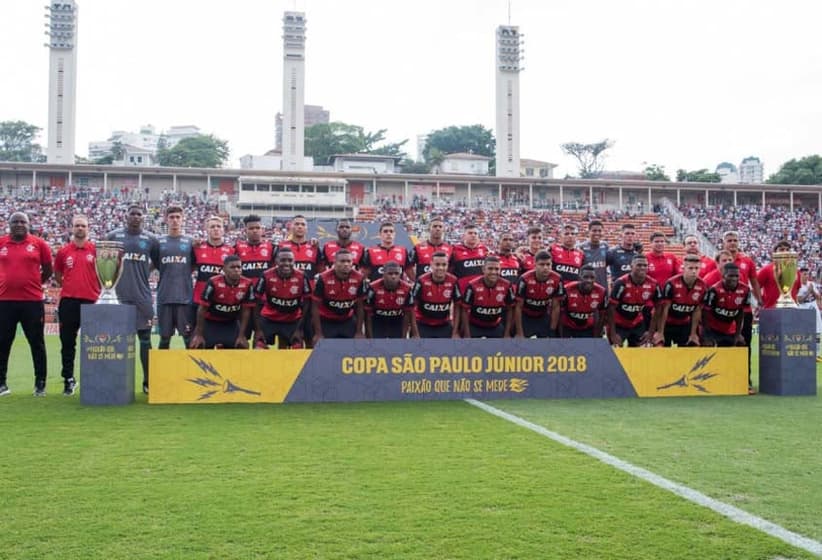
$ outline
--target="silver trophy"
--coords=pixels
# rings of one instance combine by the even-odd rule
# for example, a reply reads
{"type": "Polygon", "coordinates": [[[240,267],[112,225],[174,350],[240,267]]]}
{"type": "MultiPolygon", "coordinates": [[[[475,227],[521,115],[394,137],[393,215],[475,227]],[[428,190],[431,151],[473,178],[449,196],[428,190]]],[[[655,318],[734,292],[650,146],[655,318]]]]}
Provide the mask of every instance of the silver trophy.
{"type": "Polygon", "coordinates": [[[97,303],[104,304],[119,304],[115,288],[122,274],[123,268],[123,260],[124,246],[122,242],[114,241],[98,241],[96,244],[96,252],[95,269],[102,289],[99,297],[97,303]]]}

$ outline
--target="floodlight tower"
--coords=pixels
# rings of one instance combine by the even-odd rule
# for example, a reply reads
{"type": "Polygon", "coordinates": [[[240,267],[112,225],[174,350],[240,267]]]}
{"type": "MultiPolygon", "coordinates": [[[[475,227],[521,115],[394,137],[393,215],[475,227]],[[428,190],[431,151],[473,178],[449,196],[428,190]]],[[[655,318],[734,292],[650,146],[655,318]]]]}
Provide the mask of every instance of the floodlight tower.
{"type": "Polygon", "coordinates": [[[520,115],[519,92],[519,73],[523,70],[521,66],[522,56],[522,37],[517,26],[504,25],[498,27],[496,33],[496,176],[515,177],[520,176],[520,115]]]}
{"type": "Polygon", "coordinates": [[[282,138],[282,170],[303,171],[304,153],[304,100],[306,21],[304,12],[284,12],[283,21],[283,115],[282,138]]]}
{"type": "Polygon", "coordinates": [[[47,163],[75,164],[76,94],[76,55],[78,7],[74,0],[54,0],[46,7],[47,29],[46,34],[50,41],[44,45],[49,48],[50,55],[49,70],[49,87],[47,163]]]}

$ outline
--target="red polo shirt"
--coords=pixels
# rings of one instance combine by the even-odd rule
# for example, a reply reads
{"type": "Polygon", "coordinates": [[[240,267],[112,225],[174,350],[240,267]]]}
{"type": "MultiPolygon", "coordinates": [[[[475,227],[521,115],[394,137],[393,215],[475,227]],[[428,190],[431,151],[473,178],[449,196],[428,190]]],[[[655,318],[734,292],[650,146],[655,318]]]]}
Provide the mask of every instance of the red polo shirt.
{"type": "Polygon", "coordinates": [[[41,266],[51,265],[51,252],[47,243],[43,240],[28,233],[25,238],[19,242],[13,241],[10,235],[0,236],[0,301],[42,301],[44,297],[41,279],[41,266]]]}
{"type": "Polygon", "coordinates": [[[55,257],[54,270],[62,275],[62,287],[60,297],[73,298],[94,301],[98,299],[100,292],[100,286],[95,267],[95,260],[96,250],[93,243],[87,241],[81,248],[73,241],[59,249],[55,257]]]}

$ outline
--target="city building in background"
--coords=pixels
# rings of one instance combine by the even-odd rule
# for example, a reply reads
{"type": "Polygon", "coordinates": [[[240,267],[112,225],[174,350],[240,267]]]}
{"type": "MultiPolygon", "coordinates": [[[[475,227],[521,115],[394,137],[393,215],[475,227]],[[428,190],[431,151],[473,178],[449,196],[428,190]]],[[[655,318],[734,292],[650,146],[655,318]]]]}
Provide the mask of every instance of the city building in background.
{"type": "Polygon", "coordinates": [[[111,155],[113,165],[152,166],[157,166],[157,152],[161,147],[172,148],[182,139],[201,135],[202,131],[195,125],[173,126],[166,131],[158,133],[153,125],[145,125],[137,132],[132,132],[120,130],[113,131],[107,140],[89,142],[88,151],[89,160],[96,161],[111,155]]]}
{"type": "Polygon", "coordinates": [[[489,165],[492,158],[486,156],[470,153],[451,153],[444,156],[442,162],[435,168],[434,173],[441,174],[474,175],[489,175],[489,165]]]}
{"type": "Polygon", "coordinates": [[[716,166],[716,172],[720,177],[720,182],[727,184],[735,184],[739,183],[739,175],[736,166],[729,162],[723,162],[716,166]]]}
{"type": "MultiPolygon", "coordinates": [[[[328,124],[330,121],[330,111],[319,105],[304,105],[304,127],[307,128],[317,124],[328,124]]],[[[283,116],[282,112],[277,112],[275,119],[275,149],[282,152],[283,116]]]]}
{"type": "Polygon", "coordinates": [[[546,178],[553,178],[553,171],[558,165],[550,162],[530,159],[520,159],[520,172],[519,176],[523,177],[546,178]]]}
{"type": "Polygon", "coordinates": [[[287,11],[283,17],[283,70],[282,149],[282,171],[304,171],[304,102],[306,21],[304,13],[287,11]]]}
{"type": "Polygon", "coordinates": [[[47,30],[49,57],[48,126],[47,162],[51,164],[73,164],[75,159],[77,61],[77,27],[78,7],[74,0],[58,0],[46,5],[47,30]]]}
{"type": "Polygon", "coordinates": [[[739,183],[748,184],[759,184],[763,183],[764,175],[764,166],[758,157],[751,156],[743,159],[739,167],[739,183]]]}
{"type": "Polygon", "coordinates": [[[518,177],[520,173],[520,119],[519,74],[522,70],[521,61],[522,37],[517,26],[498,26],[496,33],[495,67],[496,71],[496,175],[502,177],[518,177]]]}

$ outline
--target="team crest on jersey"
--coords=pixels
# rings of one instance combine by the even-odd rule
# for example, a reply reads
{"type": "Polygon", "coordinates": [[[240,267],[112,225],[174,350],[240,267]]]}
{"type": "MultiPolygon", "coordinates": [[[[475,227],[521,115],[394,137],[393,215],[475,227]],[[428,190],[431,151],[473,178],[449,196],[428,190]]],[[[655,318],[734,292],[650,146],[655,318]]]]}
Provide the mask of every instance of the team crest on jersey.
{"type": "Polygon", "coordinates": [[[737,306],[738,305],[742,304],[743,300],[743,298],[742,297],[738,297],[734,299],[737,306]]]}
{"type": "Polygon", "coordinates": [[[355,286],[351,286],[348,291],[349,291],[349,294],[354,295],[357,293],[357,287],[355,286]]]}
{"type": "Polygon", "coordinates": [[[496,296],[496,300],[499,302],[502,302],[504,298],[504,294],[500,293],[499,292],[496,296]]]}
{"type": "MultiPolygon", "coordinates": [[[[451,290],[449,289],[445,289],[447,290],[443,290],[442,295],[443,293],[443,297],[448,298],[452,297],[451,296],[451,290]]],[[[428,295],[430,296],[431,294],[429,293],[428,295]]]]}
{"type": "Polygon", "coordinates": [[[310,258],[313,256],[313,250],[309,248],[308,247],[305,251],[305,255],[310,258]]]}
{"type": "Polygon", "coordinates": [[[30,244],[28,244],[26,248],[27,251],[30,252],[34,252],[35,248],[34,245],[30,244]]]}
{"type": "Polygon", "coordinates": [[[2,247],[4,248],[0,249],[0,255],[4,256],[8,254],[8,250],[7,247],[2,247]]]}
{"type": "Polygon", "coordinates": [[[241,291],[237,292],[237,299],[243,299],[243,296],[245,296],[245,292],[241,291]]]}
{"type": "Polygon", "coordinates": [[[94,260],[94,256],[92,254],[88,253],[86,256],[86,260],[89,262],[91,262],[94,260]]]}
{"type": "Polygon", "coordinates": [[[74,262],[73,257],[67,257],[66,260],[66,267],[69,268],[73,268],[74,262]]]}
{"type": "Polygon", "coordinates": [[[396,300],[396,304],[398,305],[402,305],[404,301],[404,298],[402,297],[397,297],[396,300]]]}
{"type": "Polygon", "coordinates": [[[650,298],[651,294],[651,292],[647,291],[643,292],[642,292],[641,296],[643,300],[646,300],[650,298]]]}
{"type": "Polygon", "coordinates": [[[594,300],[592,302],[591,300],[590,306],[592,310],[596,310],[598,306],[598,302],[594,300]]]}
{"type": "Polygon", "coordinates": [[[700,298],[700,294],[697,292],[692,294],[692,298],[694,301],[698,301],[700,298]]]}
{"type": "Polygon", "coordinates": [[[295,295],[299,292],[299,288],[296,286],[291,286],[290,290],[289,290],[291,294],[295,295]]]}
{"type": "Polygon", "coordinates": [[[268,252],[267,250],[263,248],[260,252],[261,256],[265,257],[268,256],[268,252]]]}

